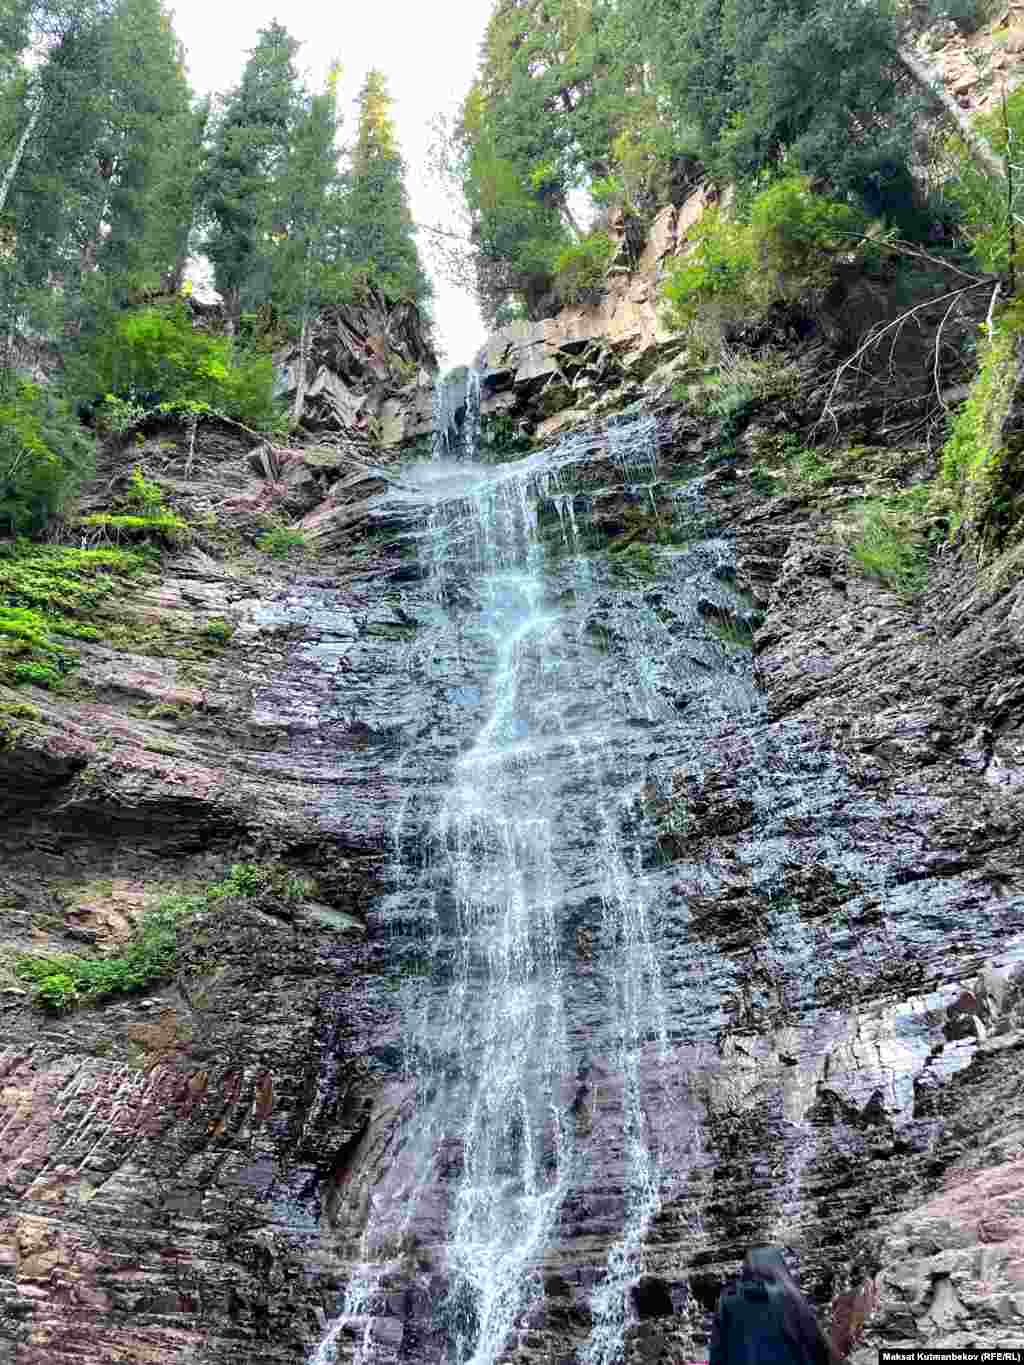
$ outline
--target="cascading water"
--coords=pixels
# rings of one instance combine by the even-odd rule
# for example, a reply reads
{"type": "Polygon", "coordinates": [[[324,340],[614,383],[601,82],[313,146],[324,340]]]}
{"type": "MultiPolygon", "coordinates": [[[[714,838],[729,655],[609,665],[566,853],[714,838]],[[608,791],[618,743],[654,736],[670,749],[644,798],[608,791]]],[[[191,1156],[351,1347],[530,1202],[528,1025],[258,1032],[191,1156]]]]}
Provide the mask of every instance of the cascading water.
{"type": "MultiPolygon", "coordinates": [[[[491,467],[452,459],[459,446],[442,396],[434,462],[406,473],[426,512],[416,533],[426,576],[416,610],[424,632],[410,649],[409,668],[428,689],[459,669],[463,734],[439,803],[401,803],[395,842],[395,922],[417,921],[424,967],[409,997],[405,1071],[415,1092],[402,1133],[401,1175],[386,1176],[370,1211],[343,1307],[312,1358],[316,1365],[410,1359],[489,1365],[504,1359],[541,1298],[544,1257],[570,1199],[596,1184],[592,1155],[578,1139],[590,1071],[607,1073],[622,1168],[621,1206],[591,1298],[590,1327],[578,1350],[579,1365],[611,1365],[621,1357],[652,1220],[700,1147],[699,1128],[681,1123],[673,1135],[651,1131],[644,1059],[666,1060],[669,1043],[657,943],[657,909],[643,852],[653,841],[640,793],[650,770],[634,766],[637,725],[655,732],[679,722],[677,687],[683,648],[626,566],[595,566],[582,552],[588,518],[566,486],[583,469],[604,468],[633,490],[646,512],[653,503],[659,427],[649,415],[570,439],[513,464],[491,467]],[[428,1241],[444,1287],[433,1302],[434,1337],[411,1356],[377,1327],[400,1253],[428,1241]],[[581,1036],[568,964],[580,935],[593,937],[591,989],[599,993],[599,1027],[581,1036]]],[[[469,375],[461,439],[478,440],[479,384],[469,375]]],[[[724,654],[705,638],[703,647],[721,666],[724,654]]]]}

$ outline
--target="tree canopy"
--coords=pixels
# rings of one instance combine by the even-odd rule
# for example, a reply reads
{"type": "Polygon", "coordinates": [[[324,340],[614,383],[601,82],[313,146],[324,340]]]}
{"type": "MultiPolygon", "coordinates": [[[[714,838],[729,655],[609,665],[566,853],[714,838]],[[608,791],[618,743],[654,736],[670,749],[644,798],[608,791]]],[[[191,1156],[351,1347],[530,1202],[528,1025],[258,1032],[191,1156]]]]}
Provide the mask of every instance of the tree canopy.
{"type": "Polygon", "coordinates": [[[821,0],[495,0],[475,79],[449,140],[447,162],[462,185],[470,213],[479,293],[489,315],[497,320],[511,304],[537,316],[557,301],[558,261],[576,263],[594,244],[580,219],[618,212],[639,233],[657,206],[683,197],[697,172],[736,187],[741,203],[774,177],[804,175],[823,190],[912,237],[929,227],[913,175],[916,116],[923,103],[937,104],[936,93],[910,49],[915,24],[952,8],[945,0],[909,7],[895,0],[871,0],[852,6],[821,0]]]}

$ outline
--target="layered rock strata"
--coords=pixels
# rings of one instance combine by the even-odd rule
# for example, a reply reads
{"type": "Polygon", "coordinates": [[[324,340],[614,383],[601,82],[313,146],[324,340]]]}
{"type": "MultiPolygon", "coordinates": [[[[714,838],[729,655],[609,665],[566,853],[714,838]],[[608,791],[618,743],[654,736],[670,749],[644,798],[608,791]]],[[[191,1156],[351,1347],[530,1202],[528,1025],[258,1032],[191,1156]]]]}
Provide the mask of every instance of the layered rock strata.
{"type": "MultiPolygon", "coordinates": [[[[22,952],[111,952],[164,890],[216,881],[234,861],[272,860],[317,883],[295,900],[230,901],[187,922],[174,983],[57,1018],[39,1012],[11,971],[3,986],[0,1356],[27,1365],[69,1361],[305,1362],[343,1304],[373,1210],[402,1199],[403,1154],[416,1131],[415,1090],[403,1059],[410,1012],[445,984],[422,974],[423,944],[405,879],[422,854],[409,810],[435,803],[481,724],[490,657],[473,624],[473,585],[453,583],[444,607],[466,622],[459,650],[444,645],[425,532],[445,491],[357,449],[266,448],[211,424],[197,439],[152,432],[145,448],[109,452],[100,484],[161,464],[166,491],[197,532],[110,614],[137,644],[84,643],[73,692],[2,691],[40,714],[3,728],[1,872],[6,962],[22,952]],[[286,505],[325,555],[276,563],[252,548],[262,515],[286,505]],[[204,628],[222,619],[235,629],[225,641],[204,628]]],[[[684,409],[664,410],[644,462],[629,463],[615,428],[595,422],[533,492],[555,604],[599,676],[630,676],[644,630],[661,641],[645,685],[659,689],[658,719],[638,710],[616,743],[655,924],[666,1033],[641,1051],[641,1099],[663,1184],[625,1307],[624,1360],[678,1362],[701,1354],[716,1290],[752,1239],[783,1240],[840,1345],[866,1364],[876,1344],[1024,1344],[1020,1243],[1024,902],[1019,833],[1024,815],[1024,610],[1019,583],[987,581],[967,560],[941,559],[927,594],[901,597],[857,571],[834,528],[877,484],[914,478],[927,452],[860,451],[828,485],[767,493],[754,438],[684,409]],[[571,581],[577,557],[588,559],[600,591],[571,581]]],[[[502,1360],[571,1361],[593,1332],[594,1298],[631,1197],[622,1138],[622,1079],[604,1034],[615,955],[602,933],[582,830],[560,933],[573,1064],[565,1101],[584,1168],[533,1271],[538,1289],[502,1360]]],[[[414,1238],[377,1250],[379,1285],[338,1343],[342,1358],[439,1361],[449,1348],[445,1224],[461,1153],[441,1149],[414,1238]]],[[[761,434],[799,419],[771,406],[757,414],[761,434]]]]}

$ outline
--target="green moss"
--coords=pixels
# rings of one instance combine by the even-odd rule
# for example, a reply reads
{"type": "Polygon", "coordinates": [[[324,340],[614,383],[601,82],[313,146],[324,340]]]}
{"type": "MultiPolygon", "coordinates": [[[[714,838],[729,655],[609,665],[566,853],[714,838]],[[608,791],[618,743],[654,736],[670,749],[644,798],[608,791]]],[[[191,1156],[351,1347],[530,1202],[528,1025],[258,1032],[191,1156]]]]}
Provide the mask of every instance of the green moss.
{"type": "Polygon", "coordinates": [[[0,702],[0,717],[38,721],[42,719],[42,714],[38,708],[30,703],[14,702],[0,702]]]}
{"type": "Polygon", "coordinates": [[[481,421],[480,442],[480,458],[484,463],[497,464],[518,460],[530,448],[532,441],[520,422],[507,413],[484,416],[481,421]]]}
{"type": "Polygon", "coordinates": [[[704,623],[707,629],[723,643],[749,650],[753,647],[753,629],[748,623],[724,613],[718,615],[706,617],[704,623]]]}
{"type": "Polygon", "coordinates": [[[276,900],[291,904],[317,891],[314,883],[277,865],[235,864],[225,878],[202,891],[169,894],[143,916],[131,940],[118,953],[102,958],[88,958],[73,953],[48,956],[22,955],[15,964],[15,975],[32,987],[34,1001],[43,1008],[61,1012],[79,1005],[150,988],[173,977],[179,958],[179,931],[186,920],[231,901],[276,900]]]}
{"type": "Polygon", "coordinates": [[[1016,390],[1024,333],[1024,300],[1015,300],[999,316],[991,336],[981,345],[979,370],[968,397],[952,423],[951,434],[943,450],[942,477],[954,494],[953,530],[963,525],[984,550],[996,550],[1020,538],[1024,503],[1024,453],[1019,435],[1007,441],[1004,430],[1016,390]]]}
{"type": "Polygon", "coordinates": [[[51,689],[59,686],[76,661],[74,654],[59,642],[63,639],[97,640],[103,631],[90,619],[107,597],[124,593],[128,581],[151,562],[145,554],[116,547],[86,549],[18,540],[0,544],[0,682],[32,684],[51,689]]]}
{"type": "Polygon", "coordinates": [[[182,539],[189,531],[188,524],[181,518],[169,511],[158,514],[150,515],[100,513],[88,515],[79,521],[82,526],[111,532],[131,538],[157,533],[173,541],[182,539]]]}

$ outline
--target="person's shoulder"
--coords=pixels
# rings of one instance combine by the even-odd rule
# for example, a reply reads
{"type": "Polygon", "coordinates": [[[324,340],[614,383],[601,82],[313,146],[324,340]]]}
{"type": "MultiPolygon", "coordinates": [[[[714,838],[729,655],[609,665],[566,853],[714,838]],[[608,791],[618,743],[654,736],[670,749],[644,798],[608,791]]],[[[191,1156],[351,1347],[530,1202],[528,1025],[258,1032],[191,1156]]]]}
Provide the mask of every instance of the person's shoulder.
{"type": "Polygon", "coordinates": [[[743,1280],[741,1276],[737,1274],[724,1281],[721,1288],[719,1298],[719,1305],[724,1304],[727,1300],[734,1299],[742,1296],[742,1290],[743,1280]]]}

